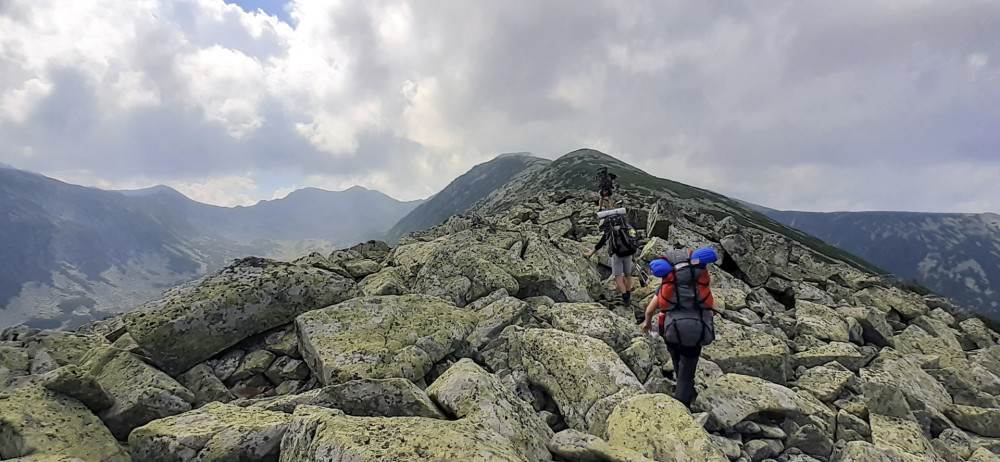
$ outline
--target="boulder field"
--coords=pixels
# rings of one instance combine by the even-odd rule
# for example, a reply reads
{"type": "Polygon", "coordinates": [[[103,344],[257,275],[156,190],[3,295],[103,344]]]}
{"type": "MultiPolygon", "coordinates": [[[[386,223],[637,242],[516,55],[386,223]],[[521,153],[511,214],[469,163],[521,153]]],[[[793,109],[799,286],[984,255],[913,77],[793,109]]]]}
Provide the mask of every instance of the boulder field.
{"type": "Polygon", "coordinates": [[[638,321],[658,282],[636,287],[632,306],[621,306],[605,258],[582,258],[598,239],[592,192],[558,191],[526,199],[496,214],[457,216],[432,229],[406,236],[394,248],[375,240],[325,255],[311,254],[290,262],[247,257],[204,279],[172,289],[133,312],[66,332],[13,327],[0,334],[0,459],[26,461],[700,461],[1000,461],[1000,336],[967,312],[938,297],[921,295],[790,238],[729,215],[712,214],[650,195],[623,198],[651,210],[633,218],[646,233],[638,258],[642,265],[669,248],[713,246],[722,257],[710,270],[721,315],[716,319],[717,341],[704,349],[696,377],[697,397],[689,410],[672,398],[674,372],[663,339],[640,332],[638,321]]]}

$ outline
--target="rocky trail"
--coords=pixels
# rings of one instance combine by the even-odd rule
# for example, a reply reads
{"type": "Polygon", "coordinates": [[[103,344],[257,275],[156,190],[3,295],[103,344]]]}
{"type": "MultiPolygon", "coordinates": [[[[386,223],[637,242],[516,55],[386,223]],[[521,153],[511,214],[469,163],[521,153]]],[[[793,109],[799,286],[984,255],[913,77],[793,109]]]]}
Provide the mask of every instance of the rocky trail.
{"type": "Polygon", "coordinates": [[[621,306],[606,262],[581,257],[598,239],[593,192],[564,189],[523,197],[511,205],[456,217],[430,230],[405,236],[396,247],[373,241],[327,255],[313,254],[288,263],[247,257],[211,276],[171,290],[133,312],[66,332],[11,327],[0,336],[0,459],[24,461],[763,461],[1000,461],[1000,336],[966,311],[938,297],[918,295],[792,239],[664,195],[634,192],[620,199],[632,210],[631,223],[646,233],[639,259],[644,264],[667,248],[714,246],[722,259],[711,267],[713,291],[722,314],[717,321],[717,341],[704,349],[697,373],[697,397],[690,412],[672,397],[673,373],[663,339],[641,333],[637,322],[656,284],[636,288],[632,306],[621,306]]]}

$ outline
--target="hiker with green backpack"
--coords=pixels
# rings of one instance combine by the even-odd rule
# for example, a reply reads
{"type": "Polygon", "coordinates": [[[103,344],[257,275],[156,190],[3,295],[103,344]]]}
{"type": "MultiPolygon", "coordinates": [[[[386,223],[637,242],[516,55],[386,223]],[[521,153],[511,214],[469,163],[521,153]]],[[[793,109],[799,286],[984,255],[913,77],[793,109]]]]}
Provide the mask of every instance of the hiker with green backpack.
{"type": "Polygon", "coordinates": [[[600,249],[607,244],[611,262],[612,274],[622,298],[622,303],[626,306],[630,305],[631,298],[632,280],[631,275],[635,256],[638,246],[635,229],[630,226],[625,218],[626,212],[624,208],[598,212],[598,217],[604,219],[599,228],[603,231],[603,235],[592,251],[583,253],[583,256],[589,259],[600,249]]]}
{"type": "Polygon", "coordinates": [[[663,253],[649,264],[652,275],[663,278],[645,312],[645,321],[642,327],[643,334],[651,331],[653,316],[659,313],[659,333],[664,339],[670,353],[676,381],[674,397],[689,408],[696,395],[694,387],[694,378],[702,347],[715,340],[714,320],[715,308],[710,286],[711,278],[705,266],[718,260],[717,252],[709,246],[693,251],[686,249],[675,249],[663,253]]]}

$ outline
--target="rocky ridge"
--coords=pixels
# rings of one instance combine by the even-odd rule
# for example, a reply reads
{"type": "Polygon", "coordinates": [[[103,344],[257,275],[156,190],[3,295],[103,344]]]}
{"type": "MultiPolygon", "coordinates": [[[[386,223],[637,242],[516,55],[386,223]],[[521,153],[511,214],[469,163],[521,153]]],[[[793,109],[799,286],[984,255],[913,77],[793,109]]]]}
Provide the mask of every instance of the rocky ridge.
{"type": "Polygon", "coordinates": [[[258,460],[285,461],[387,460],[780,461],[1000,461],[1000,336],[948,301],[887,285],[881,277],[753,222],[719,212],[730,205],[703,208],[704,200],[636,189],[620,198],[635,209],[633,224],[647,232],[639,259],[644,263],[667,248],[713,246],[723,258],[712,270],[714,293],[722,309],[717,341],[705,349],[697,374],[697,397],[690,412],[672,398],[673,372],[663,340],[641,333],[636,323],[655,286],[637,287],[633,306],[619,306],[605,257],[595,264],[579,256],[598,240],[593,193],[574,189],[519,195],[515,201],[498,207],[498,193],[472,207],[481,213],[455,217],[432,229],[403,237],[395,248],[373,240],[329,255],[311,254],[288,263],[256,258],[243,259],[210,277],[173,290],[129,314],[94,323],[72,333],[15,327],[0,336],[0,459],[32,460],[185,461],[258,460]]]}

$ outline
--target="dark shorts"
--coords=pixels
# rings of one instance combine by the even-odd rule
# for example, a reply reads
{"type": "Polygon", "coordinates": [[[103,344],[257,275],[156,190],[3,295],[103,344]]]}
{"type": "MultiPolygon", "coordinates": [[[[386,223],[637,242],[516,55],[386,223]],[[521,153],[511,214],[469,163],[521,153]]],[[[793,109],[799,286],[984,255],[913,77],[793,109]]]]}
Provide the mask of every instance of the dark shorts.
{"type": "Polygon", "coordinates": [[[611,197],[612,193],[612,190],[610,189],[601,189],[599,192],[601,197],[611,197]]]}

